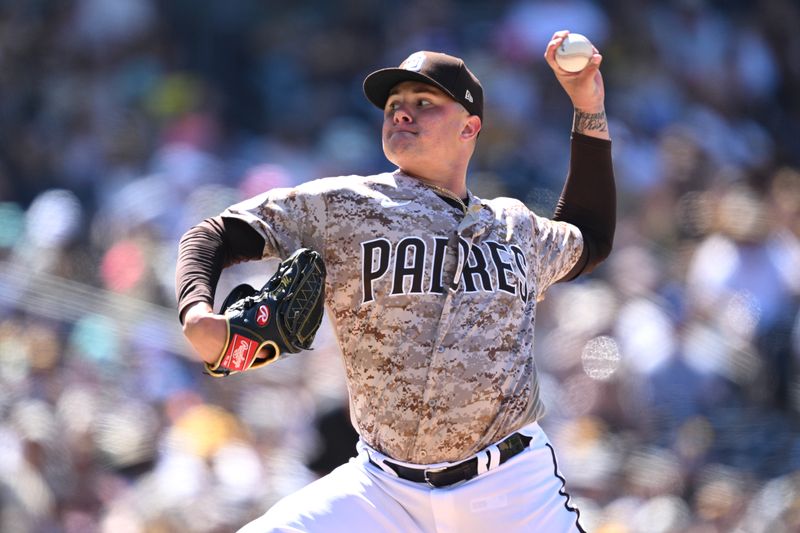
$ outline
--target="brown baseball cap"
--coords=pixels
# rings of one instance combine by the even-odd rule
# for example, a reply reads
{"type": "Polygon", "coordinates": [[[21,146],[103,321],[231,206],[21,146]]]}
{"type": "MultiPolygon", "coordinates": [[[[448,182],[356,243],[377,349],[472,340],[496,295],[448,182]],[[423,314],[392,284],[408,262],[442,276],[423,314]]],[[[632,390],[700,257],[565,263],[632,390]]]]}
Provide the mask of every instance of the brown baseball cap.
{"type": "Polygon", "coordinates": [[[392,88],[399,83],[406,81],[418,81],[436,86],[462,105],[470,114],[479,116],[483,120],[483,89],[478,79],[467,67],[462,59],[442,53],[427,51],[419,51],[410,55],[397,68],[384,68],[371,73],[364,80],[363,89],[367,99],[380,109],[384,108],[392,88]]]}

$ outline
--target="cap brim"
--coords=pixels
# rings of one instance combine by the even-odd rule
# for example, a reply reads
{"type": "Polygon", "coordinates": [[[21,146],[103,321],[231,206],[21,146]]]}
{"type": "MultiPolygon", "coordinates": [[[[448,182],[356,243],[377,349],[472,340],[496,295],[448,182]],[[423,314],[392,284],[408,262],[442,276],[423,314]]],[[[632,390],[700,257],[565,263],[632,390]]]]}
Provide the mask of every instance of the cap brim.
{"type": "Polygon", "coordinates": [[[363,85],[363,90],[368,100],[380,109],[384,108],[390,92],[393,87],[399,83],[406,81],[417,81],[435,86],[454,99],[456,98],[450,91],[431,78],[423,74],[416,72],[400,68],[385,68],[374,72],[368,75],[365,79],[363,85]]]}

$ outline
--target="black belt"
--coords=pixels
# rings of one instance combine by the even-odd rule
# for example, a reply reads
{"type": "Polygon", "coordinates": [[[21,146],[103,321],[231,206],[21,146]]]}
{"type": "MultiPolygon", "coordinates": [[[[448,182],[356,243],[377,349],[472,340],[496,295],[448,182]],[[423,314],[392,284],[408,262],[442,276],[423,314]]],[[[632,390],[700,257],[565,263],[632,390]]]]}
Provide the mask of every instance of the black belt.
{"type": "MultiPolygon", "coordinates": [[[[400,478],[417,483],[425,483],[434,487],[443,487],[471,479],[478,475],[478,457],[477,456],[447,468],[419,469],[394,463],[389,460],[384,460],[383,463],[392,469],[400,478]]],[[[527,448],[532,438],[519,433],[515,433],[506,439],[497,444],[500,453],[499,466],[527,448]]],[[[379,468],[381,467],[370,458],[370,462],[379,468]]]]}

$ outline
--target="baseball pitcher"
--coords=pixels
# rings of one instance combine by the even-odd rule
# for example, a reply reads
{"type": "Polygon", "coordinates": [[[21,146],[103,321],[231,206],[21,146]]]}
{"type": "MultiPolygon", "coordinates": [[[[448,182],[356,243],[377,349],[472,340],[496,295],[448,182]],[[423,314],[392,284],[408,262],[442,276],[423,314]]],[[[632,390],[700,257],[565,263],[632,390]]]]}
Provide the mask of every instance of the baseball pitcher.
{"type": "Polygon", "coordinates": [[[398,67],[376,70],[362,84],[368,101],[383,110],[382,149],[395,168],[379,175],[326,177],[291,188],[274,189],[240,203],[190,229],[181,240],[177,270],[177,290],[183,331],[211,375],[222,376],[265,366],[311,346],[323,303],[336,331],[344,361],[353,417],[360,439],[351,461],[278,503],[240,531],[453,532],[517,531],[551,533],[582,531],[577,510],[572,505],[552,447],[537,421],[544,415],[534,356],[534,326],[537,303],[549,286],[588,273],[610,253],[615,227],[615,189],[599,55],[596,49],[588,66],[578,73],[565,72],[555,63],[555,51],[569,31],[558,31],[546,47],[545,58],[574,107],[570,167],[555,214],[547,219],[511,198],[482,199],[467,189],[468,165],[485,122],[483,86],[459,57],[425,50],[411,54],[398,67]],[[237,262],[271,257],[286,258],[275,278],[259,291],[249,287],[233,296],[220,314],[212,312],[214,290],[222,269],[237,262]]]}

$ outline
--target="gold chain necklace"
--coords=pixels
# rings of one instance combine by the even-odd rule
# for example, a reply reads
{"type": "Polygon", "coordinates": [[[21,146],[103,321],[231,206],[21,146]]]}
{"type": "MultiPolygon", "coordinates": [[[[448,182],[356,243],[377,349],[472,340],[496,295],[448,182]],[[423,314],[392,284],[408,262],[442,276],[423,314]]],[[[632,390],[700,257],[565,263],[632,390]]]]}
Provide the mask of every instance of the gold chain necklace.
{"type": "Polygon", "coordinates": [[[461,207],[463,212],[466,214],[467,210],[467,206],[461,198],[457,195],[448,189],[425,181],[420,180],[421,183],[430,188],[440,195],[447,197],[457,202],[461,207]]]}

